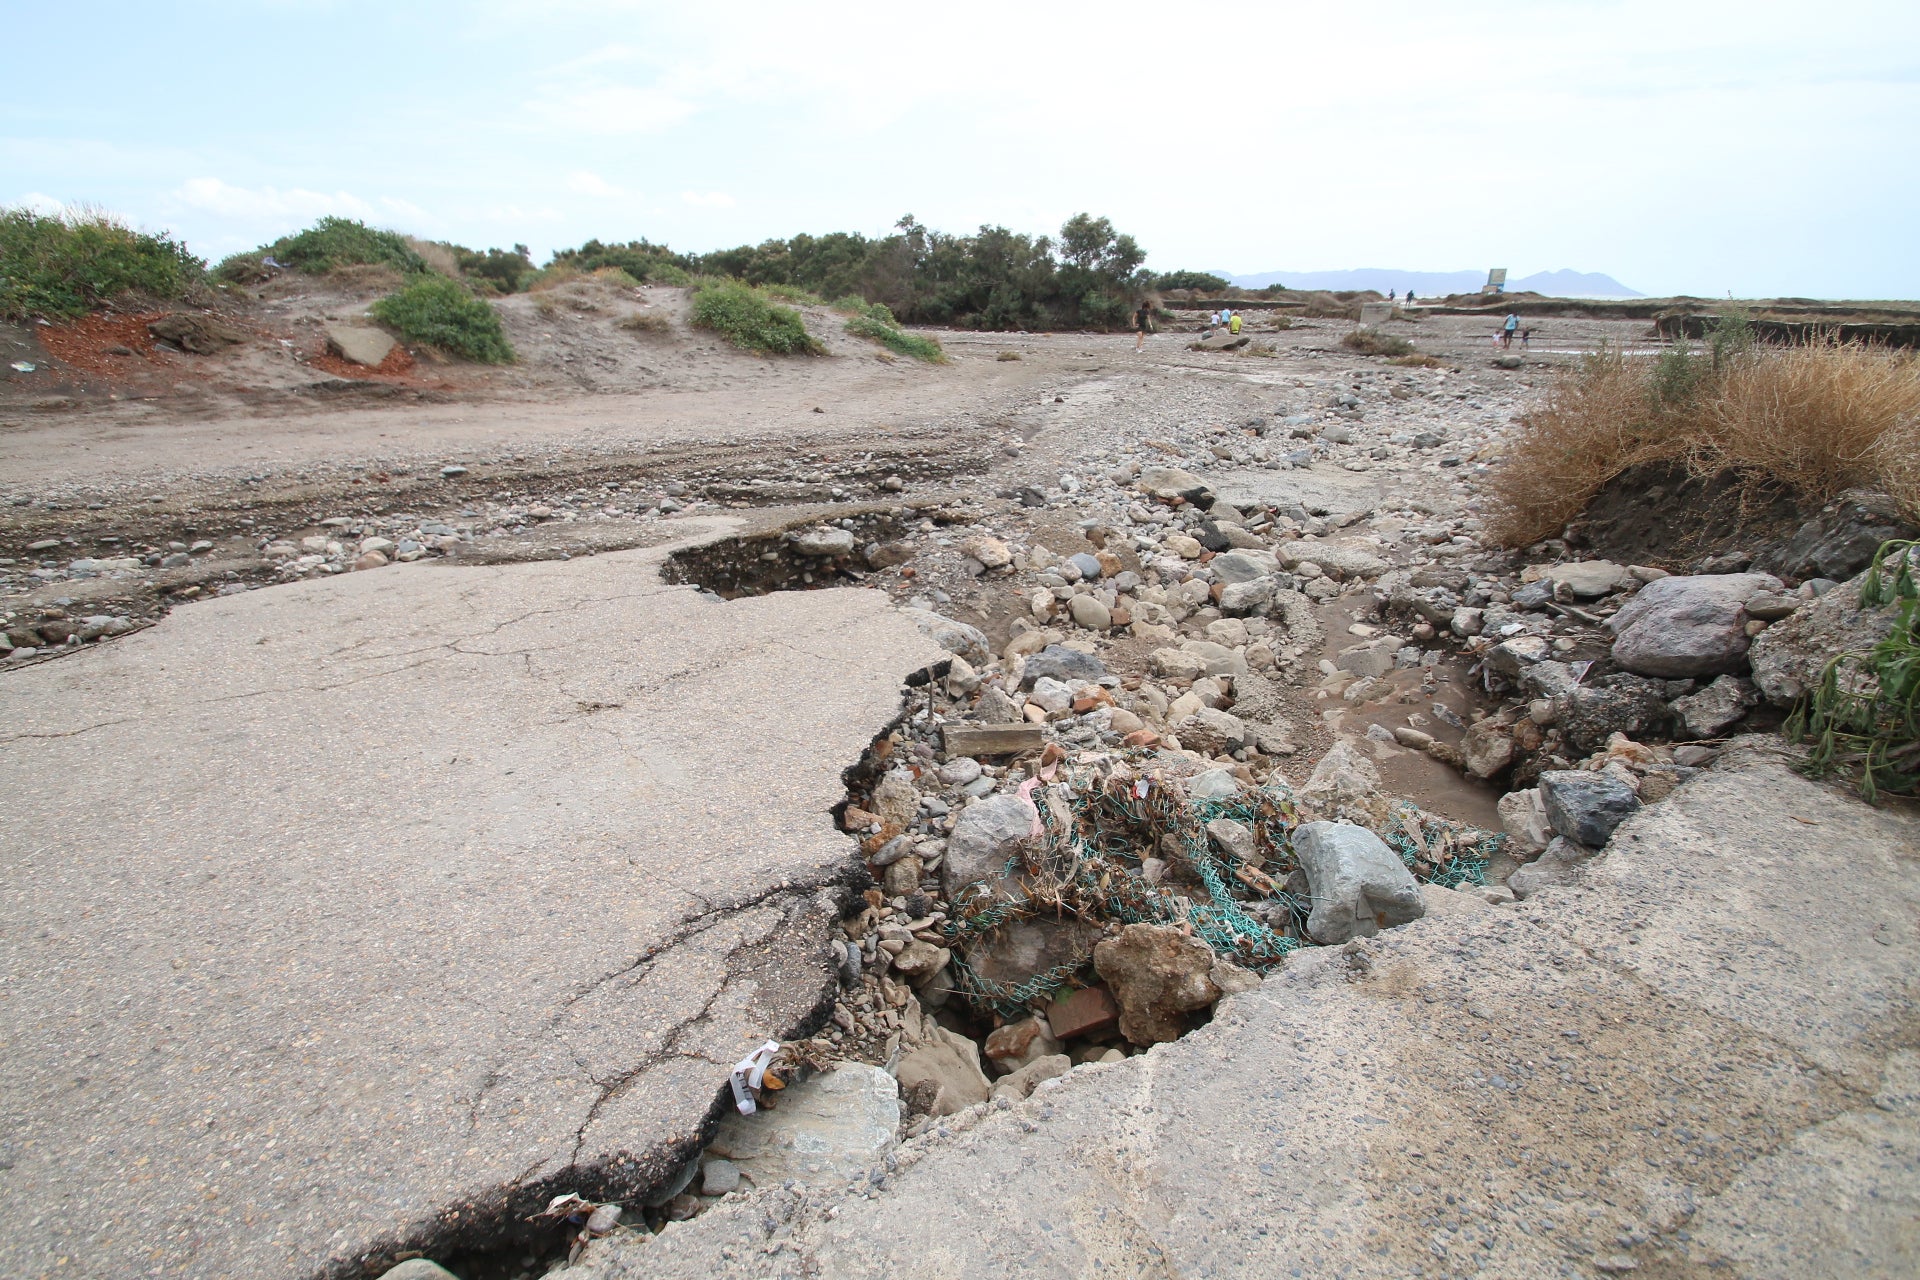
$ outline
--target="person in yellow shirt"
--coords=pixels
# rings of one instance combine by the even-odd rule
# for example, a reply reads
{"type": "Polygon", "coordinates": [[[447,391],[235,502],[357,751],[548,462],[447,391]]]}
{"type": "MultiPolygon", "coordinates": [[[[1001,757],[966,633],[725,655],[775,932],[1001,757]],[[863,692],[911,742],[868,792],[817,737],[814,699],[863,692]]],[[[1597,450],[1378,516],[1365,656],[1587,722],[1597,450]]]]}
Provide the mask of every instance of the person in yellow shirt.
{"type": "Polygon", "coordinates": [[[1234,335],[1238,335],[1241,331],[1243,320],[1242,314],[1234,311],[1228,324],[1229,332],[1234,335]]]}

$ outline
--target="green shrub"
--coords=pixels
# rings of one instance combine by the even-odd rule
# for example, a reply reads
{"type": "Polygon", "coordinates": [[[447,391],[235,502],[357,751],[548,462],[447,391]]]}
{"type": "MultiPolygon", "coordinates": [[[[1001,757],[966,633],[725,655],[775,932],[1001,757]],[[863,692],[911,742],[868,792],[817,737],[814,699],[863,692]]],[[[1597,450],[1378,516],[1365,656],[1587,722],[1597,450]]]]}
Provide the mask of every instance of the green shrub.
{"type": "Polygon", "coordinates": [[[123,292],[132,291],[164,299],[178,298],[203,279],[207,265],[168,235],[136,232],[103,213],[44,216],[26,209],[0,210],[0,317],[18,321],[34,316],[74,319],[123,292]]]}
{"type": "Polygon", "coordinates": [[[472,295],[464,286],[444,276],[425,274],[395,293],[373,304],[372,313],[408,340],[430,345],[449,353],[482,363],[510,363],[515,357],[496,312],[488,303],[472,295]]]}
{"type": "Polygon", "coordinates": [[[716,332],[744,350],[776,354],[820,354],[824,349],[807,331],[799,312],[772,302],[761,293],[735,280],[703,284],[693,295],[691,324],[716,332]]]}
{"type": "Polygon", "coordinates": [[[798,305],[826,306],[825,299],[797,286],[782,284],[763,285],[762,291],[769,297],[798,305]]]}
{"type": "Polygon", "coordinates": [[[264,248],[264,253],[283,266],[318,275],[338,267],[363,264],[391,266],[407,274],[427,271],[427,264],[401,234],[370,228],[358,221],[334,216],[321,217],[313,227],[276,241],[264,248]]]}
{"type": "Polygon", "coordinates": [[[664,261],[649,265],[646,282],[672,287],[687,287],[693,283],[693,277],[689,272],[674,263],[664,261]]]}
{"type": "Polygon", "coordinates": [[[944,352],[937,341],[921,335],[907,333],[892,323],[891,313],[882,304],[876,304],[865,313],[849,320],[845,326],[848,333],[875,341],[897,353],[930,363],[943,364],[947,362],[944,352]]]}
{"type": "Polygon", "coordinates": [[[1852,781],[1871,804],[1883,793],[1898,796],[1920,795],[1920,586],[1914,574],[1915,561],[1920,559],[1920,544],[1897,539],[1881,545],[1864,579],[1859,604],[1863,609],[1892,606],[1889,634],[1869,651],[1845,652],[1828,662],[1815,689],[1803,700],[1784,729],[1790,740],[1811,742],[1805,769],[1815,777],[1838,775],[1852,781]]]}
{"type": "Polygon", "coordinates": [[[516,243],[511,253],[494,247],[479,253],[458,245],[450,246],[461,275],[476,284],[483,282],[501,294],[511,294],[523,291],[535,274],[527,246],[516,243]]]}
{"type": "Polygon", "coordinates": [[[1180,289],[1196,290],[1206,292],[1219,292],[1229,288],[1229,281],[1214,274],[1196,271],[1176,271],[1156,274],[1151,277],[1151,287],[1160,291],[1180,289]]]}

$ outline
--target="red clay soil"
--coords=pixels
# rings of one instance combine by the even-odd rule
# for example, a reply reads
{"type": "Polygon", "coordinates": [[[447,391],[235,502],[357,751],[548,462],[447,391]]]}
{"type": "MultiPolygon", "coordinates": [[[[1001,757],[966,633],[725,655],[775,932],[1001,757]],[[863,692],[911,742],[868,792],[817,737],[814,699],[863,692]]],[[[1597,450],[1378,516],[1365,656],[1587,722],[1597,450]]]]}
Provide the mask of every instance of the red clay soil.
{"type": "Polygon", "coordinates": [[[51,359],[76,371],[110,377],[124,377],[150,369],[158,351],[146,324],[169,313],[164,311],[131,315],[102,310],[73,322],[40,327],[37,335],[51,359]],[[109,351],[116,346],[132,353],[126,354],[109,351]]]}
{"type": "Polygon", "coordinates": [[[414,371],[416,364],[414,357],[403,345],[396,343],[388,354],[378,366],[369,367],[349,361],[325,349],[309,357],[307,362],[310,366],[340,377],[356,379],[405,379],[414,371]]]}

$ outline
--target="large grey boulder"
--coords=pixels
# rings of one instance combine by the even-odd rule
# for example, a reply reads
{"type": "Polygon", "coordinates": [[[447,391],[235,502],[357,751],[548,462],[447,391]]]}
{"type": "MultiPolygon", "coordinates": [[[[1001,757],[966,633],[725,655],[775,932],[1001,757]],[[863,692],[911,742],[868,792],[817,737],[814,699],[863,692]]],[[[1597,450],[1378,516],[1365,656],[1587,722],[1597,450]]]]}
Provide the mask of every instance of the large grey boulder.
{"type": "Polygon", "coordinates": [[[1648,584],[1606,623],[1614,635],[1613,659],[1621,668],[1639,675],[1669,678],[1712,676],[1741,668],[1749,647],[1745,601],[1754,594],[1781,590],[1781,581],[1769,574],[1741,573],[1667,577],[1648,584]]]}
{"type": "Polygon", "coordinates": [[[1272,575],[1279,570],[1278,560],[1271,553],[1248,550],[1234,550],[1216,556],[1208,565],[1216,580],[1225,584],[1244,583],[1272,575]]]}
{"type": "Polygon", "coordinates": [[[1546,575],[1555,584],[1565,586],[1574,597],[1580,599],[1598,599],[1621,589],[1633,581],[1626,568],[1610,561],[1600,560],[1568,563],[1553,566],[1546,575]]]}
{"type": "Polygon", "coordinates": [[[802,555],[820,558],[835,558],[851,555],[857,541],[852,531],[834,526],[821,526],[803,530],[795,538],[793,544],[795,550],[802,555]]]}
{"type": "Polygon", "coordinates": [[[383,363],[396,344],[394,337],[377,328],[335,323],[324,325],[324,332],[329,349],[350,362],[369,367],[376,367],[383,363]]]}
{"type": "Polygon", "coordinates": [[[1770,702],[1783,707],[1791,705],[1815,687],[1827,663],[1840,653],[1869,650],[1889,633],[1894,611],[1889,605],[1862,609],[1860,599],[1864,578],[1863,574],[1815,598],[1790,617],[1771,626],[1753,641],[1749,656],[1755,685],[1770,702]]]}
{"type": "Polygon", "coordinates": [[[724,1117],[709,1150],[734,1162],[758,1187],[772,1187],[794,1178],[821,1188],[863,1173],[882,1162],[896,1141],[900,1117],[899,1087],[888,1071],[864,1064],[847,1061],[822,1074],[791,1085],[780,1093],[777,1108],[745,1116],[733,1112],[724,1117]]]}
{"type": "Polygon", "coordinates": [[[1605,845],[1620,822],[1641,806],[1633,788],[1610,774],[1573,770],[1543,772],[1538,780],[1549,823],[1556,834],[1596,850],[1605,845]]]}
{"type": "Polygon", "coordinates": [[[1281,566],[1290,570],[1303,563],[1315,563],[1326,573],[1341,578],[1371,577],[1388,569],[1388,562],[1372,550],[1352,543],[1321,542],[1308,539],[1280,543],[1275,554],[1281,566]]]}
{"type": "Polygon", "coordinates": [[[985,634],[976,627],[924,609],[905,608],[900,611],[916,623],[923,634],[947,651],[965,658],[976,666],[983,666],[992,661],[993,657],[985,634]]]}
{"type": "Polygon", "coordinates": [[[950,835],[941,869],[942,884],[950,900],[968,885],[982,881],[997,881],[1019,842],[1031,834],[1037,812],[1030,803],[1016,794],[1002,793],[977,800],[963,809],[950,835]]]}
{"type": "Polygon", "coordinates": [[[1313,907],[1307,923],[1307,934],[1323,945],[1335,944],[1419,919],[1426,909],[1418,884],[1399,856],[1369,830],[1347,822],[1319,821],[1302,825],[1294,832],[1292,844],[1309,884],[1313,907]]]}
{"type": "Polygon", "coordinates": [[[1577,686],[1558,696],[1559,723],[1570,742],[1583,753],[1602,749],[1613,734],[1620,733],[1633,737],[1655,727],[1664,726],[1672,713],[1661,694],[1628,676],[1624,681],[1605,687],[1577,686]]]}

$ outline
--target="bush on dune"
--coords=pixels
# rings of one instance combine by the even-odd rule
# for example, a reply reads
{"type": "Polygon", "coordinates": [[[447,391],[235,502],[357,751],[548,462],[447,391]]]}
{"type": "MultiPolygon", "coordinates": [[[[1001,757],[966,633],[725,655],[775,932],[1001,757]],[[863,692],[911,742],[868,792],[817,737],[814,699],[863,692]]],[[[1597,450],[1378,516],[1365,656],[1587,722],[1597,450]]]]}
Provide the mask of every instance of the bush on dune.
{"type": "Polygon", "coordinates": [[[1702,352],[1680,345],[1656,360],[1604,348],[1555,381],[1540,409],[1529,415],[1494,480],[1494,533],[1510,546],[1556,535],[1610,481],[1640,464],[1677,461],[1702,478],[1731,472],[1747,482],[1778,485],[1818,504],[1857,484],[1887,491],[1910,518],[1920,518],[1920,360],[1911,354],[1824,339],[1783,347],[1755,347],[1734,323],[1724,325],[1702,352]]]}
{"type": "Polygon", "coordinates": [[[922,335],[909,333],[899,327],[888,309],[882,304],[875,304],[849,320],[844,327],[848,333],[875,341],[893,351],[928,363],[945,364],[948,359],[937,341],[922,335]]]}
{"type": "Polygon", "coordinates": [[[222,262],[215,274],[224,279],[239,275],[261,261],[263,256],[287,268],[310,274],[322,274],[340,267],[360,265],[384,265],[408,275],[429,270],[426,262],[402,234],[371,228],[356,220],[327,215],[305,230],[282,238],[254,253],[237,255],[222,262]]]}
{"type": "Polygon", "coordinates": [[[102,212],[86,211],[46,216],[26,209],[0,210],[0,318],[18,321],[37,316],[53,319],[77,318],[123,293],[134,293],[157,299],[177,299],[204,280],[206,264],[167,234],[140,233],[102,212]]]}
{"type": "Polygon", "coordinates": [[[483,363],[511,363],[515,357],[498,316],[491,306],[454,280],[427,273],[395,293],[372,304],[372,314],[408,340],[429,345],[456,356],[483,363]]]}
{"type": "Polygon", "coordinates": [[[741,349],[770,354],[822,354],[823,347],[808,333],[799,312],[772,302],[762,293],[737,281],[706,282],[695,291],[692,302],[691,324],[720,334],[741,349]]]}

